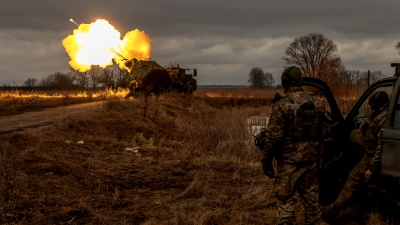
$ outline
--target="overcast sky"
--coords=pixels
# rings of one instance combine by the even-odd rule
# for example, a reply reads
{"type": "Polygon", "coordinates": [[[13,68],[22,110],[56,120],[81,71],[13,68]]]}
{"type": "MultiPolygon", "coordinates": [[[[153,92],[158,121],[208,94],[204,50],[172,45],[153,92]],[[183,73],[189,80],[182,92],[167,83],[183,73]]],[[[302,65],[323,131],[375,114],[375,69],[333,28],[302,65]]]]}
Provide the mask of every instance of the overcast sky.
{"type": "Polygon", "coordinates": [[[246,84],[251,67],[259,67],[273,74],[277,84],[280,84],[280,73],[286,65],[282,58],[287,47],[295,38],[319,32],[337,45],[339,54],[346,69],[352,70],[371,71],[379,70],[390,76],[394,73],[390,63],[399,61],[400,57],[394,46],[400,39],[400,0],[337,0],[333,1],[321,0],[251,0],[243,1],[213,0],[115,0],[111,1],[99,0],[0,0],[0,84],[20,85],[28,78],[41,79],[56,72],[68,72],[69,58],[61,42],[66,37],[77,27],[67,19],[71,17],[78,23],[90,24],[98,19],[106,19],[124,36],[126,32],[136,29],[143,31],[151,37],[152,59],[164,66],[173,63],[179,63],[181,67],[197,68],[198,72],[197,80],[200,85],[224,84],[237,85],[246,84]]]}

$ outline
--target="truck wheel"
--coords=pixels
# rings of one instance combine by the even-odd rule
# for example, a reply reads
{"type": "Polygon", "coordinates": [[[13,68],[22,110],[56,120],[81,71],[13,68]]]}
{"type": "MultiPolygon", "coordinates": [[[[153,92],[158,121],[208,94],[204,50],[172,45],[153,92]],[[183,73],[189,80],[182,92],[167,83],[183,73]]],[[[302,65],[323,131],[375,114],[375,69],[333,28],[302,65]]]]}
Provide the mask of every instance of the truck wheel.
{"type": "Polygon", "coordinates": [[[189,85],[187,89],[187,94],[192,95],[193,95],[193,86],[191,85],[189,85]]]}

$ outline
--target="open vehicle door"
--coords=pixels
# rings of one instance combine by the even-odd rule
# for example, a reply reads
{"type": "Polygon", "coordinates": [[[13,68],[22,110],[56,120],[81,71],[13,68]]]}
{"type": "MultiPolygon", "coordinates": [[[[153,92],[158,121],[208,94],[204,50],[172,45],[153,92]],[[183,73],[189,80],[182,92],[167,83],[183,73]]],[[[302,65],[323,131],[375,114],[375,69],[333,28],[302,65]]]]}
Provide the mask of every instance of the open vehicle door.
{"type": "Polygon", "coordinates": [[[373,190],[377,194],[390,201],[395,203],[396,205],[400,205],[400,78],[398,78],[397,82],[394,87],[388,110],[387,120],[384,131],[382,137],[382,141],[381,176],[381,180],[377,188],[373,190]]]}
{"type": "MultiPolygon", "coordinates": [[[[368,106],[368,100],[370,95],[376,91],[384,91],[388,93],[389,97],[394,93],[398,93],[398,85],[393,93],[393,89],[399,77],[390,77],[378,81],[369,87],[363,94],[345,118],[341,113],[333,95],[326,83],[320,80],[312,78],[303,78],[303,86],[310,86],[319,89],[324,95],[331,110],[331,116],[332,120],[329,131],[325,134],[323,148],[321,151],[321,158],[319,166],[320,204],[327,205],[333,202],[336,198],[344,184],[350,171],[362,157],[362,155],[358,155],[352,149],[349,138],[350,130],[358,129],[359,125],[366,120],[371,113],[368,106]]],[[[393,118],[397,118],[397,128],[396,133],[384,132],[384,138],[386,138],[383,149],[383,157],[392,158],[397,160],[398,169],[400,166],[400,117],[391,114],[393,118]],[[385,153],[387,146],[391,144],[397,144],[398,151],[390,152],[390,156],[385,153]],[[388,140],[396,140],[392,135],[397,135],[397,143],[389,143],[388,140]]],[[[400,111],[399,99],[396,102],[397,111],[393,111],[394,114],[400,111]]],[[[399,181],[400,173],[397,173],[397,190],[399,192],[399,181]]],[[[387,174],[391,170],[389,166],[382,167],[387,169],[387,174]]],[[[391,106],[394,105],[392,98],[391,100],[391,106]]],[[[392,119],[394,124],[396,120],[392,119]]],[[[382,176],[383,174],[385,170],[382,170],[382,176]]],[[[393,148],[394,151],[397,149],[393,148]]]]}
{"type": "Polygon", "coordinates": [[[324,95],[327,102],[326,108],[330,107],[330,115],[331,119],[330,128],[323,138],[324,142],[323,148],[321,150],[320,158],[318,167],[319,169],[319,176],[320,194],[319,199],[321,205],[328,205],[334,200],[340,191],[343,185],[349,169],[344,167],[349,164],[348,162],[349,158],[347,154],[350,152],[349,135],[351,128],[346,124],[343,116],[340,111],[336,101],[330,89],[326,83],[318,79],[305,77],[303,80],[303,86],[308,86],[316,88],[324,95]]]}

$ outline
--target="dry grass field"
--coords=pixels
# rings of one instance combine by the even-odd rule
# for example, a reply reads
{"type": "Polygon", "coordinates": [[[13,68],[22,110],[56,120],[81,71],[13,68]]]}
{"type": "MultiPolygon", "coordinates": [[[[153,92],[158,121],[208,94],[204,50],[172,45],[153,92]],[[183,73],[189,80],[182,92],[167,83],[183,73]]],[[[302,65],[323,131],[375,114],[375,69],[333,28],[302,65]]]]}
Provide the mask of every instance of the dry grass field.
{"type": "MultiPolygon", "coordinates": [[[[235,95],[233,90],[231,96],[214,94],[199,90],[194,96],[174,94],[165,94],[157,99],[151,97],[145,118],[143,118],[144,102],[142,98],[124,100],[120,97],[111,98],[99,107],[87,109],[84,113],[68,116],[48,127],[4,134],[0,135],[0,191],[0,224],[194,224],[275,224],[275,199],[272,190],[273,181],[263,175],[259,161],[259,150],[254,147],[251,137],[247,132],[246,119],[251,116],[269,116],[269,100],[276,91],[269,91],[259,95],[235,95]]],[[[381,213],[377,210],[372,210],[364,219],[365,224],[386,224],[381,213]]],[[[337,224],[360,224],[351,216],[341,220],[337,224]]],[[[350,214],[356,210],[350,209],[350,214]]],[[[305,223],[299,219],[299,224],[305,223]]]]}
{"type": "Polygon", "coordinates": [[[109,89],[105,89],[100,91],[90,91],[92,92],[83,91],[24,91],[17,90],[13,91],[6,91],[0,92],[0,116],[4,116],[16,114],[25,112],[30,111],[38,111],[42,109],[52,107],[69,105],[73,104],[106,100],[113,99],[121,99],[128,93],[128,89],[121,89],[115,90],[109,89]]]}

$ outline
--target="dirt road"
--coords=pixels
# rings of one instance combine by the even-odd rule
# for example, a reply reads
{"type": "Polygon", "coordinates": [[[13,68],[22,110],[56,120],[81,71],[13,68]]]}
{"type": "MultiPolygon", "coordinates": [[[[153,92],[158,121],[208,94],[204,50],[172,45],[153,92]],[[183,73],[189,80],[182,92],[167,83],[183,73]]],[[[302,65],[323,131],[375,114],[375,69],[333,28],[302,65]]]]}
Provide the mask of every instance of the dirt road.
{"type": "MultiPolygon", "coordinates": [[[[90,107],[95,107],[99,106],[104,102],[93,102],[89,103],[85,103],[77,104],[66,106],[62,106],[51,108],[47,108],[43,110],[34,112],[29,112],[7,116],[0,116],[0,134],[5,133],[16,131],[20,131],[24,130],[28,128],[36,128],[51,125],[54,121],[62,119],[69,115],[79,112],[90,107]]],[[[270,99],[266,98],[251,98],[247,99],[243,98],[203,98],[201,99],[213,107],[235,106],[239,106],[270,105],[270,99]]]]}
{"type": "Polygon", "coordinates": [[[13,115],[0,117],[0,133],[6,133],[14,131],[20,131],[29,128],[34,128],[51,125],[54,121],[59,120],[73,114],[92,107],[96,107],[100,106],[103,102],[92,102],[88,103],[77,104],[66,106],[61,106],[53,108],[48,108],[40,111],[34,112],[29,112],[13,115]]]}

